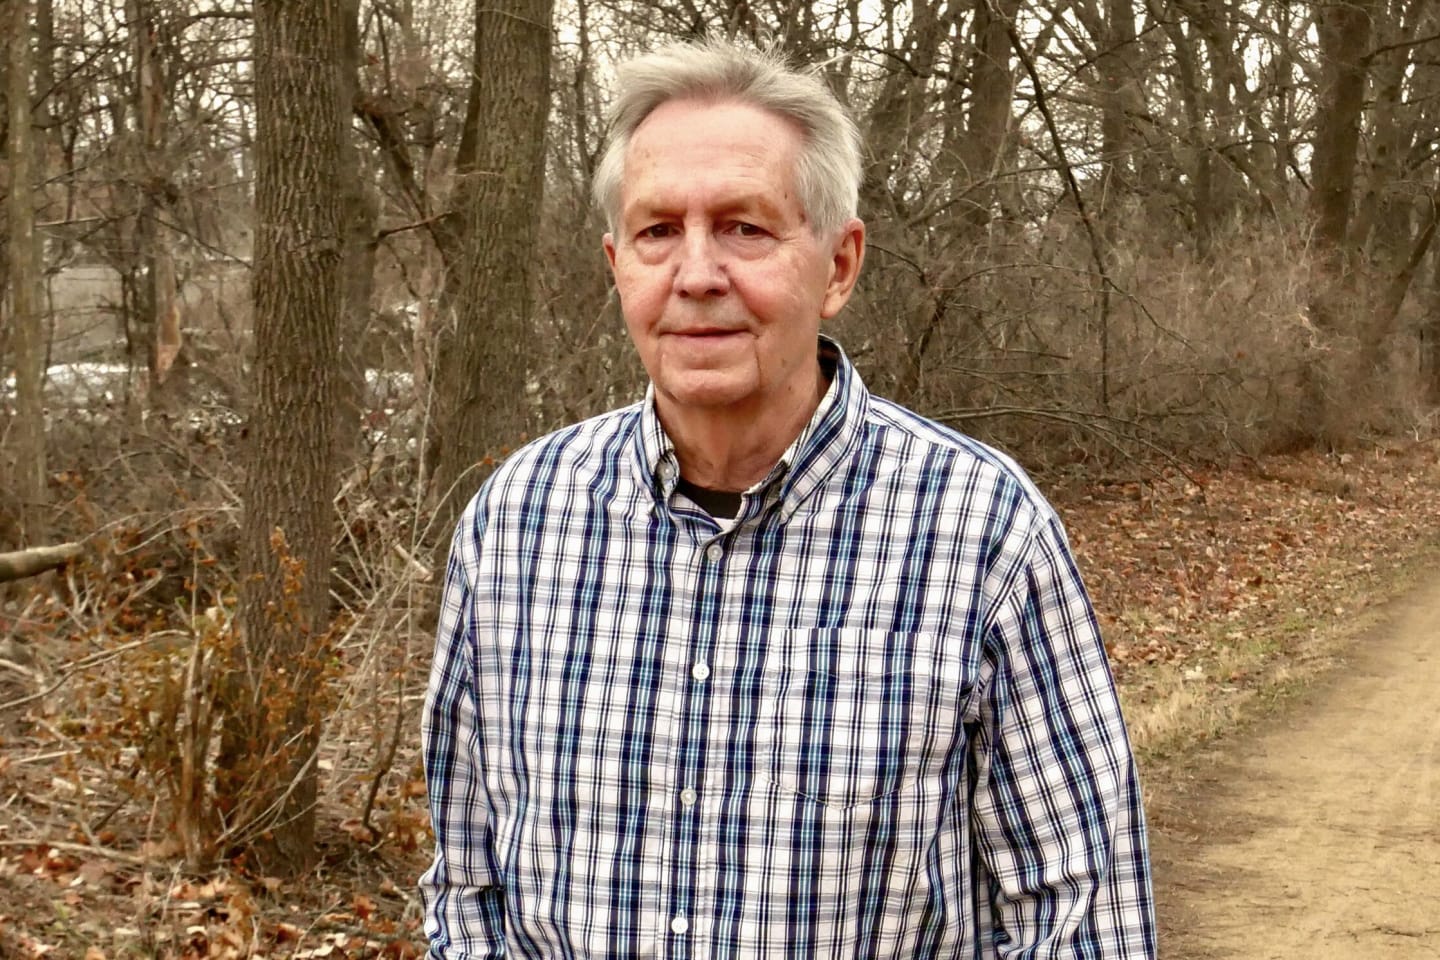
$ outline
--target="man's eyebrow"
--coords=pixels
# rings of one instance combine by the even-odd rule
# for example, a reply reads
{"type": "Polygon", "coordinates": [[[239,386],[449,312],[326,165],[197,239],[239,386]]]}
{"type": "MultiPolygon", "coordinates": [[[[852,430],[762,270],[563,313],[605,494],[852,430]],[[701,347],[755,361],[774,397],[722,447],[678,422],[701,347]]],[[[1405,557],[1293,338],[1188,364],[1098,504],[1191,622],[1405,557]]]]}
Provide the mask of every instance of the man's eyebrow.
{"type": "Polygon", "coordinates": [[[756,209],[767,216],[779,216],[781,212],[780,207],[771,194],[757,192],[744,194],[731,199],[720,206],[721,210],[727,212],[756,209]]]}

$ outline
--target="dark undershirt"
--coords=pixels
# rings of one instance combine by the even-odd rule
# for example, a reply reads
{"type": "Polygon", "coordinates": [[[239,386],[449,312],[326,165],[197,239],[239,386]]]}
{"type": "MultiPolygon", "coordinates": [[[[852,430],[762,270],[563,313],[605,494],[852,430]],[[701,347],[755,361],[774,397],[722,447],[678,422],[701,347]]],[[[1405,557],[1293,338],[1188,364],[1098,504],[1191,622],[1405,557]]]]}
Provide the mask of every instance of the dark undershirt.
{"type": "MultiPolygon", "coordinates": [[[[703,509],[713,517],[719,519],[735,519],[740,511],[742,498],[742,493],[709,489],[698,486],[681,477],[678,481],[676,489],[703,509]]],[[[820,366],[827,384],[833,381],[837,364],[837,358],[831,347],[828,351],[822,347],[819,357],[820,366]]]]}
{"type": "Polygon", "coordinates": [[[742,493],[708,489],[695,485],[682,477],[678,480],[676,489],[703,509],[713,517],[719,519],[734,519],[740,512],[742,493]]]}

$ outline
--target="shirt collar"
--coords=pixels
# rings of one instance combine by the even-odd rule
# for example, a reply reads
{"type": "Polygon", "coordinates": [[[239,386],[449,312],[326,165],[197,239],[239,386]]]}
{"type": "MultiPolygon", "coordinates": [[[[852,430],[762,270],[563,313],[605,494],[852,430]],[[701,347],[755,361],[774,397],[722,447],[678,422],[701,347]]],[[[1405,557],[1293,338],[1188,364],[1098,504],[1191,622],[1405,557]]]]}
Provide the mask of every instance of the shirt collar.
{"type": "MultiPolygon", "coordinates": [[[[821,335],[816,348],[820,362],[833,372],[830,385],[809,421],[765,478],[751,492],[778,485],[783,519],[787,520],[844,459],[860,437],[870,395],[837,341],[821,335]]],[[[646,389],[633,450],[637,479],[661,503],[667,501],[679,477],[679,465],[674,446],[661,424],[655,409],[655,389],[652,382],[646,389]]]]}

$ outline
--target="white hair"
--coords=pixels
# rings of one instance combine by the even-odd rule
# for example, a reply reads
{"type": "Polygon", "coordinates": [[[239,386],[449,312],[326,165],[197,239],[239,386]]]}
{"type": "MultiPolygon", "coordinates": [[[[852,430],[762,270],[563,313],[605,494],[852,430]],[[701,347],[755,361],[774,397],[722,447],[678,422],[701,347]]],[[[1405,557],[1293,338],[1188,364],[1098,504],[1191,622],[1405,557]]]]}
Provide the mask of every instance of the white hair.
{"type": "Polygon", "coordinates": [[[823,236],[837,231],[856,214],[862,169],[861,137],[856,124],[816,71],[791,68],[778,51],[745,48],[723,40],[710,39],[695,43],[672,43],[623,64],[618,69],[618,94],[608,113],[609,135],[592,183],[593,198],[612,231],[618,228],[625,160],[634,132],[655,109],[671,100],[696,99],[712,102],[736,102],[767,111],[798,126],[805,137],[794,173],[795,187],[813,233],[823,236]]]}

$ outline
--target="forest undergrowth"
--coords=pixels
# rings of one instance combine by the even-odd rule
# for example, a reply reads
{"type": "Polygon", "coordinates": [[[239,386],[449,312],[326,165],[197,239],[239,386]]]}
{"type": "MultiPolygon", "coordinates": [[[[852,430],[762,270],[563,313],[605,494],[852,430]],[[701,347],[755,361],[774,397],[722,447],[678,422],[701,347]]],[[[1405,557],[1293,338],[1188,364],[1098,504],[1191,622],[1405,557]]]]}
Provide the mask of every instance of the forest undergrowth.
{"type": "MultiPolygon", "coordinates": [[[[212,663],[233,613],[202,510],[166,533],[171,549],[156,551],[143,526],[113,530],[66,576],[33,581],[3,609],[23,611],[0,625],[0,638],[28,630],[43,637],[32,690],[0,715],[8,723],[0,750],[0,958],[406,958],[424,954],[415,879],[428,861],[430,839],[418,750],[418,709],[428,666],[430,637],[412,615],[425,565],[390,543],[375,566],[346,570],[336,582],[353,593],[337,619],[329,679],[336,704],[323,741],[317,867],[299,882],[262,876],[196,847],[205,826],[175,815],[187,803],[204,808],[204,755],[214,717],[206,708],[212,663]]],[[[1148,767],[1171,763],[1194,741],[1222,736],[1270,694],[1312,676],[1390,600],[1422,574],[1440,546],[1440,443],[1405,441],[1360,448],[1343,455],[1302,454],[1238,460],[1226,466],[1127,465],[1098,480],[1082,474],[1041,477],[1062,515],[1097,607],[1134,738],[1148,767]]],[[[344,533],[358,542],[400,534],[356,510],[344,533]]]]}

